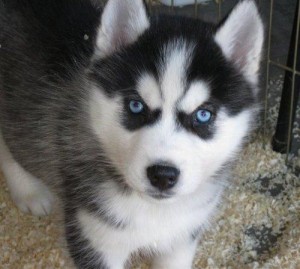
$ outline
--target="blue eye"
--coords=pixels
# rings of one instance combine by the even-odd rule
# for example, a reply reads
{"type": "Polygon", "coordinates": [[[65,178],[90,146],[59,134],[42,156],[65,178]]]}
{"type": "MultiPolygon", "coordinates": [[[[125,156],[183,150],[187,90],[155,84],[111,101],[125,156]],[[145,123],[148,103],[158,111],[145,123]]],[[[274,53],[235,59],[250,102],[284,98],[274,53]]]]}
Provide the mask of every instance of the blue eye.
{"type": "Polygon", "coordinates": [[[207,123],[211,120],[212,114],[210,111],[203,109],[201,109],[196,112],[196,119],[198,123],[203,124],[207,123]]]}
{"type": "Polygon", "coordinates": [[[142,102],[134,100],[132,100],[131,102],[130,100],[129,107],[131,112],[135,114],[138,114],[142,112],[144,108],[144,106],[142,102]]]}

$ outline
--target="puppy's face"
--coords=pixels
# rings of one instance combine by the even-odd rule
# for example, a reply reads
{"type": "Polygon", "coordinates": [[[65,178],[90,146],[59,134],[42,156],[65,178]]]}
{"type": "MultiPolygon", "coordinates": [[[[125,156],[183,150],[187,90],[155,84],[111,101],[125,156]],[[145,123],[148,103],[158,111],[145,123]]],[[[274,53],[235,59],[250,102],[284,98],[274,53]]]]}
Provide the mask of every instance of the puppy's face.
{"type": "MultiPolygon", "coordinates": [[[[255,115],[255,98],[257,74],[262,41],[262,31],[259,37],[254,37],[262,28],[255,5],[252,1],[246,1],[235,9],[224,24],[219,29],[195,20],[167,18],[153,21],[150,27],[146,25],[135,41],[120,49],[112,52],[108,49],[107,54],[94,61],[90,74],[93,86],[91,91],[90,108],[91,124],[105,153],[123,177],[126,184],[137,192],[159,199],[191,194],[199,189],[203,183],[213,178],[234,156],[238,151],[255,115]],[[245,29],[241,28],[233,37],[229,34],[238,16],[253,9],[252,19],[256,24],[247,41],[243,50],[240,43],[237,52],[233,51],[237,35],[244,35],[245,29]],[[249,40],[254,42],[253,47],[248,44],[249,40]],[[248,54],[257,55],[254,59],[248,54]],[[229,43],[228,38],[232,39],[229,43]]],[[[105,43],[102,39],[101,44],[105,43]]]]}

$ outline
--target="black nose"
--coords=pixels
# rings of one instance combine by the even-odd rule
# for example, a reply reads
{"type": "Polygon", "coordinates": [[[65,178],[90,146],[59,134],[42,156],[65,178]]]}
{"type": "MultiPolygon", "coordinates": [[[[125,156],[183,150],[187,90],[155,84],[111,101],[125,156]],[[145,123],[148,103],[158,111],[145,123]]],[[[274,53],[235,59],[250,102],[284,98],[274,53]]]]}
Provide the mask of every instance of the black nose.
{"type": "Polygon", "coordinates": [[[160,165],[154,165],[147,168],[147,175],[151,183],[151,185],[157,188],[161,191],[164,191],[170,189],[176,185],[180,171],[176,168],[170,166],[160,165]]]}

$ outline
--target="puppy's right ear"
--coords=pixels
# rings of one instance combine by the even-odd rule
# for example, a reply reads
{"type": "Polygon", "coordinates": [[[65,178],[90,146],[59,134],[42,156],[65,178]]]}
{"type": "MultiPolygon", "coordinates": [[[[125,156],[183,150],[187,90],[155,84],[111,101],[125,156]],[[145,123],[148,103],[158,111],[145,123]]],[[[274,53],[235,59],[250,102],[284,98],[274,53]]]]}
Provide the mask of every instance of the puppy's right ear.
{"type": "Polygon", "coordinates": [[[145,4],[143,0],[109,0],[104,9],[102,15],[101,20],[101,24],[98,30],[96,41],[97,53],[100,57],[104,57],[111,54],[125,46],[135,42],[141,34],[142,34],[149,28],[150,24],[145,4]]]}

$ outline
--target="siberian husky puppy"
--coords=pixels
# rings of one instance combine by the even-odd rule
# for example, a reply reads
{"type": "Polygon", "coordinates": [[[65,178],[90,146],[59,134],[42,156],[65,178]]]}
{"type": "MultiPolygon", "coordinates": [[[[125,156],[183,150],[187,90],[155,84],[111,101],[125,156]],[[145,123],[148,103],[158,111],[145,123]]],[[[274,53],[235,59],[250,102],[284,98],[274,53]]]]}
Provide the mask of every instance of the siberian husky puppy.
{"type": "Polygon", "coordinates": [[[152,267],[156,269],[191,269],[198,240],[214,214],[229,176],[229,169],[257,117],[258,74],[263,42],[263,25],[255,3],[251,0],[240,1],[228,16],[218,26],[195,19],[172,16],[149,16],[143,0],[109,0],[102,11],[95,0],[0,0],[0,162],[13,200],[22,211],[42,215],[50,213],[54,194],[60,199],[64,213],[66,238],[70,255],[78,268],[121,269],[128,265],[131,255],[142,252],[153,258],[152,267]]]}

